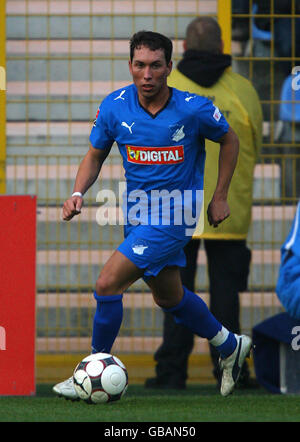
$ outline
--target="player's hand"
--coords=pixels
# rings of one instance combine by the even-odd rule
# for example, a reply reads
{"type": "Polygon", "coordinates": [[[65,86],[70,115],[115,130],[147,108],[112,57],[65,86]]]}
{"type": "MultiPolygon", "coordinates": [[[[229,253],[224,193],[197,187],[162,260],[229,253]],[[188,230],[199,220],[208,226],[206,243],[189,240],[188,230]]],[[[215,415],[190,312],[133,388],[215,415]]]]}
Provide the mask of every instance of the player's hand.
{"type": "Polygon", "coordinates": [[[228,204],[226,200],[215,200],[213,198],[209,205],[207,211],[208,220],[209,224],[216,228],[222,222],[227,218],[228,218],[230,214],[230,210],[228,204]]]}
{"type": "Polygon", "coordinates": [[[74,216],[80,214],[83,203],[83,198],[79,196],[74,196],[65,201],[65,202],[63,206],[62,215],[63,220],[67,221],[71,220],[74,216]]]}

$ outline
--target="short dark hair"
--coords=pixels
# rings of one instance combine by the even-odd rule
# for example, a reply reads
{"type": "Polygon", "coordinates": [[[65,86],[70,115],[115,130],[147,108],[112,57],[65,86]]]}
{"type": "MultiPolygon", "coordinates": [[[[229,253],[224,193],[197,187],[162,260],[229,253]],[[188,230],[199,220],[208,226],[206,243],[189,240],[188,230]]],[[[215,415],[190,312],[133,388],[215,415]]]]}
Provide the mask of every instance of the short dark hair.
{"type": "Polygon", "coordinates": [[[190,49],[194,50],[203,51],[214,53],[220,53],[221,35],[221,29],[217,21],[212,17],[201,16],[196,18],[188,25],[186,33],[186,45],[188,50],[190,49]]]}
{"type": "Polygon", "coordinates": [[[143,31],[138,32],[133,35],[130,41],[130,59],[132,62],[134,54],[134,50],[144,46],[154,51],[160,49],[164,51],[166,62],[168,65],[171,60],[172,55],[173,47],[172,41],[167,37],[159,33],[150,31],[143,31]]]}

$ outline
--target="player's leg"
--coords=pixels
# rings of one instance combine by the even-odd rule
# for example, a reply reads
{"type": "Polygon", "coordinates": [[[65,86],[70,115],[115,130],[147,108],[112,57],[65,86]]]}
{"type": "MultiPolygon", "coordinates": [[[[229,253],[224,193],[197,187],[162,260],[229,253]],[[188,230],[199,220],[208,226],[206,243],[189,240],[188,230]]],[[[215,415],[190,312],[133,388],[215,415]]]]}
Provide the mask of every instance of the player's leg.
{"type": "Polygon", "coordinates": [[[96,282],[96,288],[94,294],[97,304],[93,323],[92,344],[92,353],[103,352],[110,353],[111,348],[118,334],[123,317],[123,306],[122,301],[123,293],[129,286],[143,275],[143,270],[139,269],[136,265],[120,252],[116,250],[104,266],[96,282]]]}
{"type": "MultiPolygon", "coordinates": [[[[238,279],[236,273],[236,265],[233,265],[232,258],[230,251],[229,244],[233,241],[208,240],[204,241],[207,258],[207,263],[209,279],[210,305],[210,310],[219,321],[235,333],[240,334],[239,323],[239,294],[237,286],[238,279]]],[[[214,368],[213,373],[218,383],[221,381],[221,374],[218,362],[219,357],[214,348],[210,345],[210,353],[214,368]]]]}
{"type": "Polygon", "coordinates": [[[156,277],[148,278],[147,283],[151,289],[155,302],[167,312],[172,313],[176,322],[186,326],[199,336],[206,338],[214,345],[218,348],[219,352],[222,356],[226,357],[234,351],[236,347],[236,339],[233,333],[228,332],[216,318],[211,313],[202,299],[197,295],[182,285],[181,280],[180,272],[178,267],[165,267],[156,277]]]}
{"type": "MultiPolygon", "coordinates": [[[[241,334],[239,318],[239,292],[247,290],[247,283],[251,254],[246,245],[246,241],[236,240],[232,241],[228,240],[204,240],[207,257],[209,278],[210,286],[210,310],[217,319],[227,328],[237,334],[241,334]]],[[[239,381],[239,386],[250,386],[255,384],[250,379],[249,367],[245,360],[241,373],[239,381]]],[[[210,345],[210,351],[212,360],[214,367],[214,374],[219,384],[221,380],[221,374],[218,362],[218,355],[214,347],[210,345]]]]}
{"type": "MultiPolygon", "coordinates": [[[[185,388],[188,375],[188,359],[194,344],[194,335],[192,331],[180,324],[176,323],[172,314],[164,311],[163,330],[163,339],[161,344],[154,354],[154,358],[157,363],[155,368],[156,372],[156,377],[146,379],[145,388],[170,388],[181,389],[185,388]]],[[[200,246],[200,240],[192,240],[184,247],[184,251],[186,258],[186,266],[180,268],[181,278],[184,286],[194,292],[194,284],[196,272],[198,251],[200,246]]]]}
{"type": "MultiPolygon", "coordinates": [[[[119,331],[123,317],[123,309],[122,300],[123,292],[135,281],[143,275],[143,271],[133,264],[128,258],[118,251],[115,251],[103,268],[97,280],[94,295],[97,302],[93,323],[92,342],[92,353],[98,352],[109,353],[119,331]]],[[[74,386],[72,377],[64,381],[53,386],[53,391],[59,396],[65,397],[66,399],[77,400],[78,396],[74,386]]]]}
{"type": "Polygon", "coordinates": [[[211,313],[202,299],[193,292],[182,286],[178,267],[166,267],[155,277],[149,278],[147,282],[152,291],[153,297],[156,303],[164,309],[164,311],[172,313],[176,321],[188,328],[194,333],[201,337],[208,339],[211,344],[216,347],[221,357],[223,374],[221,389],[221,394],[225,396],[231,393],[238,378],[240,371],[242,365],[251,348],[251,339],[246,336],[241,336],[235,335],[224,327],[211,313]]]}

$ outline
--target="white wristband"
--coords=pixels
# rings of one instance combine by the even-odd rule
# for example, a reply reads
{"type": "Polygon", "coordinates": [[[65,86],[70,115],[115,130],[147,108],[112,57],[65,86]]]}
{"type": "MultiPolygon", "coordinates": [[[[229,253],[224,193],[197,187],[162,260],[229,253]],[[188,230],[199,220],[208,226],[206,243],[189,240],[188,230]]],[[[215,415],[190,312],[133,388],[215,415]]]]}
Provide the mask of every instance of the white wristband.
{"type": "Polygon", "coordinates": [[[74,192],[72,195],[72,197],[77,196],[81,197],[82,199],[83,196],[81,192],[74,192]]]}

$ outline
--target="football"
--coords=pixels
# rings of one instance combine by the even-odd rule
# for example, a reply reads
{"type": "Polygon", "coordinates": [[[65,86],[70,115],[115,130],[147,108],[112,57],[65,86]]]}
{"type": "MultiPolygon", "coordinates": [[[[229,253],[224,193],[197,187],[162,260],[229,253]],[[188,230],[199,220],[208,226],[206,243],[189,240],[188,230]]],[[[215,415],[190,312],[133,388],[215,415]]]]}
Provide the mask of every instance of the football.
{"type": "Polygon", "coordinates": [[[125,365],[117,357],[107,353],[95,353],[84,358],[75,368],[73,375],[74,386],[79,397],[81,399],[88,403],[93,404],[105,403],[119,400],[126,392],[128,385],[128,374],[125,365]]]}

